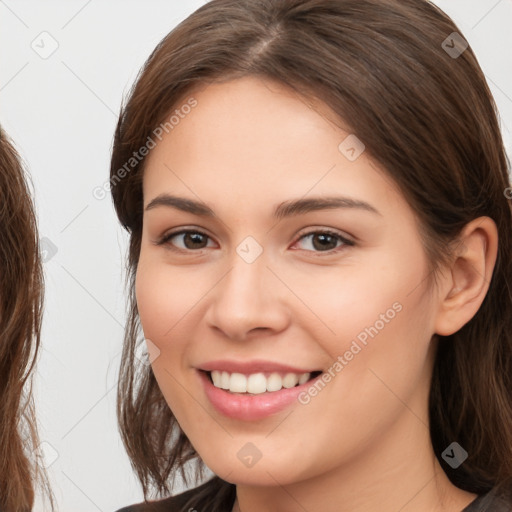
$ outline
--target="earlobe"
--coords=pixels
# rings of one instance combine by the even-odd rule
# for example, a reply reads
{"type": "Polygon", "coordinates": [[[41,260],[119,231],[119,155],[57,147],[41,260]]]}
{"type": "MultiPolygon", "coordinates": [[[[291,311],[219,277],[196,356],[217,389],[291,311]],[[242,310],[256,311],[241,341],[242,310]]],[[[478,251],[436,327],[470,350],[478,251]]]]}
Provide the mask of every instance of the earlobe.
{"type": "Polygon", "coordinates": [[[460,242],[456,245],[455,252],[450,268],[445,271],[439,287],[439,307],[435,324],[435,333],[446,337],[456,332],[474,317],[480,307],[488,291],[497,256],[498,240],[498,234],[495,222],[490,217],[479,217],[466,225],[461,233],[460,242]]]}

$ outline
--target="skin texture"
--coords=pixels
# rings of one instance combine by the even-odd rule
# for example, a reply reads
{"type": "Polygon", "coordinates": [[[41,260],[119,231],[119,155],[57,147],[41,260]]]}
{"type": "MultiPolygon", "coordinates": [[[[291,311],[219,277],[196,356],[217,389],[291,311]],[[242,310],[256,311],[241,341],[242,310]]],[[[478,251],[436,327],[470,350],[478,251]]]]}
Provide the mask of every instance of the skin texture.
{"type": "Polygon", "coordinates": [[[471,319],[483,301],[496,258],[497,236],[493,220],[483,217],[467,225],[451,268],[444,269],[434,290],[428,289],[428,266],[414,214],[390,178],[364,153],[351,162],[337,148],[348,134],[321,115],[326,106],[313,107],[278,83],[248,77],[193,90],[198,106],[158,143],[147,159],[143,184],[145,206],[164,192],[206,203],[217,215],[210,219],[163,205],[145,210],[141,252],[136,281],[137,302],[144,334],[157,356],[152,365],[157,381],[176,418],[207,466],[222,478],[237,484],[238,501],[242,512],[308,510],[365,512],[460,511],[476,497],[451,485],[435,458],[429,438],[427,403],[437,333],[450,335],[471,319]],[[208,361],[222,359],[241,361],[259,359],[326,371],[364,329],[375,324],[397,302],[402,308],[307,405],[296,403],[281,412],[259,421],[249,422],[227,418],[216,411],[205,396],[196,368],[208,361]],[[379,213],[353,208],[326,209],[277,220],[271,215],[276,206],[292,199],[340,195],[370,203],[379,213]],[[354,242],[352,246],[333,239],[329,255],[306,234],[329,229],[354,242]],[[252,236],[264,250],[253,263],[247,263],[235,250],[247,236],[252,236]],[[262,455],[256,464],[247,468],[236,455],[247,442],[253,443],[262,455]],[[182,227],[206,233],[197,246],[180,234],[158,246],[163,236],[182,227]]]}

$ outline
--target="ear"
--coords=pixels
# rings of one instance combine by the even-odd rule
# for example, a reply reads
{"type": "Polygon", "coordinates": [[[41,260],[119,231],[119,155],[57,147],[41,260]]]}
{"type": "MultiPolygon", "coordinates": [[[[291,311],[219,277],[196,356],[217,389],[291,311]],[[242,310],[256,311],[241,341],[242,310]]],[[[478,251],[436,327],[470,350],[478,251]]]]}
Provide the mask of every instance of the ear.
{"type": "Polygon", "coordinates": [[[456,245],[455,254],[451,264],[439,279],[439,306],[435,323],[435,333],[446,337],[456,332],[474,317],[480,307],[487,293],[497,257],[498,239],[498,234],[496,225],[490,217],[479,217],[466,225],[461,232],[460,242],[456,245]]]}

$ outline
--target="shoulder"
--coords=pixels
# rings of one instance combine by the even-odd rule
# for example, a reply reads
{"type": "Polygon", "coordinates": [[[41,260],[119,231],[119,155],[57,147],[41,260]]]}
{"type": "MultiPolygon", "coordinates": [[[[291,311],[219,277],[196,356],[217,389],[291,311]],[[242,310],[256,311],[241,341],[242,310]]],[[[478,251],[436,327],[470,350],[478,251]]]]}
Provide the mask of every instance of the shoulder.
{"type": "Polygon", "coordinates": [[[466,507],[462,512],[510,512],[512,509],[512,492],[502,491],[496,488],[495,488],[485,494],[481,495],[466,507]]]}
{"type": "Polygon", "coordinates": [[[173,502],[174,498],[169,498],[164,500],[152,502],[145,502],[128,506],[118,510],[117,512],[170,512],[175,510],[179,510],[173,502]]]}
{"type": "Polygon", "coordinates": [[[235,499],[236,490],[235,486],[216,477],[197,487],[189,490],[175,496],[156,501],[149,501],[125,507],[116,512],[190,512],[200,506],[199,510],[204,509],[203,504],[218,503],[219,510],[223,510],[226,507],[232,507],[235,499]]]}

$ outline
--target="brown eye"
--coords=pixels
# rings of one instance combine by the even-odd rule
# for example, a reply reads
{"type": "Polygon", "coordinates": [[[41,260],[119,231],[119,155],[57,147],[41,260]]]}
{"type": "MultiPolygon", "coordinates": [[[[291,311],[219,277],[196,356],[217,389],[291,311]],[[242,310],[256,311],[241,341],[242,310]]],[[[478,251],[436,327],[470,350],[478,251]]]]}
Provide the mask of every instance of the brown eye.
{"type": "Polygon", "coordinates": [[[345,246],[353,246],[355,243],[349,240],[337,233],[329,231],[314,231],[301,236],[298,242],[305,240],[308,240],[304,245],[306,246],[305,250],[316,252],[327,252],[334,251],[339,248],[345,246]]]}
{"type": "Polygon", "coordinates": [[[168,245],[179,250],[194,250],[206,248],[209,239],[208,235],[198,231],[186,230],[181,230],[183,231],[168,234],[163,239],[158,242],[158,245],[168,245]]]}

